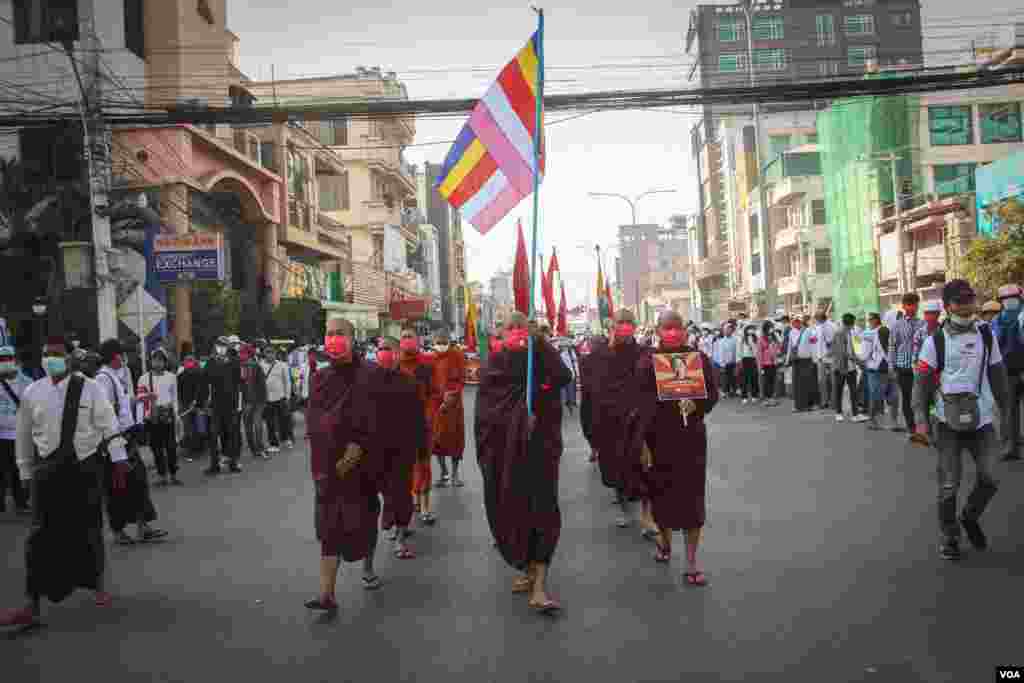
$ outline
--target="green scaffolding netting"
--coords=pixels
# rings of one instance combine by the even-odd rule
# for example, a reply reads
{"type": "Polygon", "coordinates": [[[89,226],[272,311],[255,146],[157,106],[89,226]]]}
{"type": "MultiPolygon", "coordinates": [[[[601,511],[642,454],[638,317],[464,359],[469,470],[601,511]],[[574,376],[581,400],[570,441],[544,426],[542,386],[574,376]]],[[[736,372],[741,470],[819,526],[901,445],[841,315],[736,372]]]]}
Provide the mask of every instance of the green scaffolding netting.
{"type": "Polygon", "coordinates": [[[891,164],[875,158],[892,152],[903,159],[897,163],[897,182],[912,181],[915,195],[921,186],[919,165],[914,163],[918,141],[918,98],[911,96],[890,96],[851,99],[838,102],[818,114],[817,123],[833,269],[833,310],[838,316],[848,312],[858,315],[879,310],[880,301],[872,225],[882,207],[891,206],[893,199],[891,164]]]}

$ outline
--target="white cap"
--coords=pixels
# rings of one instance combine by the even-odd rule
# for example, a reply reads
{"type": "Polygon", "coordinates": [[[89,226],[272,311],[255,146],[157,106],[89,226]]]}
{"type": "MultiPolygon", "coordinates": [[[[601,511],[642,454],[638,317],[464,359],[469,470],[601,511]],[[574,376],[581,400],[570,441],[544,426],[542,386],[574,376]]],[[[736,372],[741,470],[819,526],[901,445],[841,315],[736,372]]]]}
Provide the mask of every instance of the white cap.
{"type": "Polygon", "coordinates": [[[936,300],[932,300],[924,302],[922,309],[924,313],[942,313],[942,305],[940,301],[936,300]]]}

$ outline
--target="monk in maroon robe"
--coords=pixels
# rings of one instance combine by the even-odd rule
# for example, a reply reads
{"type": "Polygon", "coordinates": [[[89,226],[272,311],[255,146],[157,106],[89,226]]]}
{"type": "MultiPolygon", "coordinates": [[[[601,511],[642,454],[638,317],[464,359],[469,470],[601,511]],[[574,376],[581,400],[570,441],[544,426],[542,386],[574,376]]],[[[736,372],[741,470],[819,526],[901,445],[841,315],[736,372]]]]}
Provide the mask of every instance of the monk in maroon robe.
{"type": "Polygon", "coordinates": [[[465,380],[465,354],[461,348],[452,345],[450,335],[446,328],[435,333],[433,355],[433,380],[436,390],[433,394],[431,411],[434,417],[432,436],[432,451],[438,461],[441,472],[437,485],[443,487],[449,485],[448,460],[451,462],[451,484],[455,487],[462,487],[464,483],[459,473],[465,446],[465,425],[463,395],[465,380]]]}
{"type": "Polygon", "coordinates": [[[563,451],[561,389],[571,381],[572,374],[563,364],[557,351],[538,334],[534,336],[532,415],[527,410],[528,327],[526,317],[514,312],[506,323],[504,351],[493,356],[482,372],[476,403],[475,428],[477,455],[484,481],[485,503],[489,525],[502,557],[513,567],[523,573],[513,584],[513,592],[529,593],[529,606],[540,613],[551,614],[560,610],[560,605],[548,596],[546,589],[547,572],[560,536],[561,516],[558,501],[559,462],[563,451]]]}
{"type": "Polygon", "coordinates": [[[635,458],[630,457],[627,427],[630,417],[636,410],[636,406],[625,398],[635,385],[639,362],[646,350],[634,339],[636,331],[633,313],[627,309],[620,309],[616,314],[612,335],[606,348],[594,350],[588,360],[591,383],[590,387],[593,415],[594,437],[598,445],[600,467],[604,484],[615,490],[620,512],[616,525],[621,528],[629,527],[629,501],[639,499],[643,502],[641,520],[642,531],[645,538],[651,539],[657,534],[646,498],[646,478],[635,458]]]}
{"type": "Polygon", "coordinates": [[[363,561],[363,584],[366,589],[378,589],[381,583],[374,570],[373,557],[376,548],[380,510],[379,494],[398,467],[404,466],[410,454],[423,447],[424,429],[414,429],[424,422],[412,389],[404,382],[394,381],[379,368],[366,363],[353,353],[353,326],[347,320],[335,319],[328,322],[325,349],[332,364],[314,374],[307,412],[307,427],[311,448],[311,468],[316,491],[316,528],[321,550],[319,597],[306,603],[308,609],[333,611],[337,609],[335,590],[340,561],[363,561]],[[409,425],[410,429],[393,430],[393,424],[409,425]]]}
{"type": "Polygon", "coordinates": [[[679,314],[669,310],[660,316],[658,330],[660,343],[655,353],[699,353],[706,385],[707,399],[672,401],[659,401],[653,363],[653,354],[649,353],[641,362],[641,376],[635,396],[639,409],[639,431],[643,439],[641,462],[647,471],[648,487],[654,521],[660,529],[656,561],[670,562],[673,530],[685,529],[687,568],[683,576],[689,585],[706,586],[706,578],[697,561],[697,551],[706,517],[707,441],[705,417],[717,403],[719,395],[711,371],[711,363],[707,356],[689,345],[688,333],[679,314]]]}
{"type": "Polygon", "coordinates": [[[599,457],[594,427],[592,388],[591,356],[595,350],[607,350],[607,340],[602,336],[595,335],[582,345],[578,352],[580,379],[580,406],[579,415],[581,426],[584,436],[591,448],[589,462],[597,462],[599,457]]]}

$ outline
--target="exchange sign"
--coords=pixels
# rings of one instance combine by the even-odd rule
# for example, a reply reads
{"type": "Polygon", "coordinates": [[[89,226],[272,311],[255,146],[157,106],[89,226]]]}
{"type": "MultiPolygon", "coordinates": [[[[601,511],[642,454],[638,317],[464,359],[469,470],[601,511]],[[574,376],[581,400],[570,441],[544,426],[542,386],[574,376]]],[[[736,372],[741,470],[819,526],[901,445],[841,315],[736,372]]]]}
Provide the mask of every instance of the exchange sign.
{"type": "Polygon", "coordinates": [[[154,262],[153,267],[159,283],[172,283],[182,281],[219,281],[225,279],[225,265],[222,235],[206,233],[190,233],[181,235],[157,235],[154,240],[153,258],[154,262]]]}

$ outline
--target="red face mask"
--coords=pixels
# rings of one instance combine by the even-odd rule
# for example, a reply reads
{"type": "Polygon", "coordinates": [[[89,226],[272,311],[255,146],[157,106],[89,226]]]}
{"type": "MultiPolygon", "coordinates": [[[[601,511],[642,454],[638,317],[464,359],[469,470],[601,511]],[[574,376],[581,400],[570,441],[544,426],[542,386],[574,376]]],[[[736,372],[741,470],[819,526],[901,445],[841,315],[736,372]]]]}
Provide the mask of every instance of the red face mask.
{"type": "Polygon", "coordinates": [[[615,336],[619,339],[625,339],[633,336],[635,332],[635,326],[631,323],[620,323],[615,326],[615,336]]]}
{"type": "Polygon", "coordinates": [[[418,351],[419,345],[417,339],[409,337],[411,338],[402,338],[400,341],[400,349],[407,352],[414,351],[418,351]]]}
{"type": "Polygon", "coordinates": [[[347,336],[339,335],[330,335],[325,338],[325,351],[328,356],[333,359],[344,358],[348,356],[351,350],[351,341],[347,336]]]}
{"type": "Polygon", "coordinates": [[[394,367],[395,363],[395,352],[390,349],[380,349],[377,354],[377,358],[378,364],[382,367],[390,369],[394,367]]]}
{"type": "Polygon", "coordinates": [[[186,360],[183,365],[187,369],[191,370],[198,367],[197,361],[193,360],[186,360]]]}
{"type": "Polygon", "coordinates": [[[678,348],[684,346],[687,340],[687,336],[684,330],[677,328],[660,330],[659,335],[662,345],[669,348],[678,348]]]}
{"type": "Polygon", "coordinates": [[[525,329],[518,328],[505,332],[505,344],[509,350],[523,350],[527,348],[528,344],[529,332],[525,329]]]}

